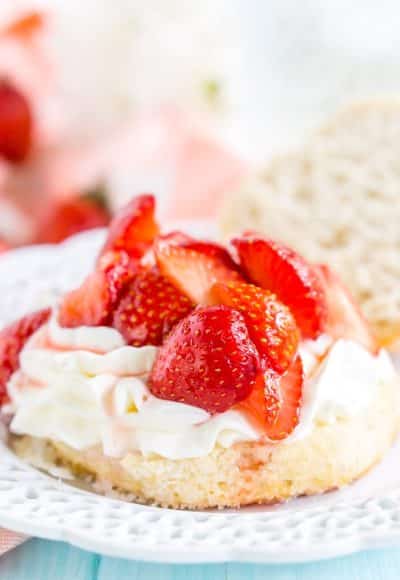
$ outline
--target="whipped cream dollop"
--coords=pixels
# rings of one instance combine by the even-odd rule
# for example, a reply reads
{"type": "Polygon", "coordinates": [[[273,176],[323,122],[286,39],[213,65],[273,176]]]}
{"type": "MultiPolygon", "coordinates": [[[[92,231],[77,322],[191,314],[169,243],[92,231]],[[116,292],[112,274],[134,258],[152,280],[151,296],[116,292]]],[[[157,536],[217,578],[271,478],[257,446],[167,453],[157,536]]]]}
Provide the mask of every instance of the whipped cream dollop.
{"type": "MultiPolygon", "coordinates": [[[[60,328],[55,312],[49,322],[36,332],[26,344],[20,356],[20,369],[14,373],[9,382],[10,403],[7,410],[13,414],[11,430],[15,433],[59,440],[78,450],[101,444],[106,455],[120,457],[137,450],[146,455],[155,454],[171,459],[191,458],[207,455],[217,444],[226,448],[240,441],[257,441],[261,435],[242,412],[231,410],[212,416],[204,410],[190,405],[160,399],[152,395],[147,386],[147,380],[157,353],[157,348],[152,346],[138,347],[127,346],[120,332],[107,327],[60,328]]],[[[353,341],[341,340],[333,343],[329,337],[323,336],[316,341],[304,341],[300,350],[307,376],[303,396],[300,423],[285,443],[304,437],[311,431],[315,422],[331,422],[364,411],[378,393],[380,384],[394,377],[395,371],[388,355],[384,351],[375,357],[353,341]]]]}
{"type": "Polygon", "coordinates": [[[303,390],[303,399],[299,424],[292,434],[285,440],[287,442],[307,436],[315,423],[322,424],[330,424],[366,411],[373,401],[379,397],[379,390],[382,384],[395,379],[396,371],[388,353],[384,349],[374,356],[359,344],[350,340],[340,339],[333,343],[323,335],[315,341],[305,341],[300,350],[307,378],[303,390]],[[326,356],[322,353],[325,348],[326,356]]]}
{"type": "Polygon", "coordinates": [[[35,333],[27,343],[20,355],[20,368],[12,377],[8,386],[11,402],[7,411],[14,414],[10,428],[15,433],[59,440],[79,450],[101,443],[105,454],[120,458],[130,451],[137,450],[147,455],[153,453],[172,459],[206,455],[218,444],[226,448],[239,441],[258,440],[259,434],[238,411],[230,411],[214,416],[197,407],[156,398],[150,392],[146,383],[157,353],[157,348],[152,346],[137,347],[127,346],[121,334],[112,328],[94,327],[61,328],[55,314],[49,322],[35,333]]]}

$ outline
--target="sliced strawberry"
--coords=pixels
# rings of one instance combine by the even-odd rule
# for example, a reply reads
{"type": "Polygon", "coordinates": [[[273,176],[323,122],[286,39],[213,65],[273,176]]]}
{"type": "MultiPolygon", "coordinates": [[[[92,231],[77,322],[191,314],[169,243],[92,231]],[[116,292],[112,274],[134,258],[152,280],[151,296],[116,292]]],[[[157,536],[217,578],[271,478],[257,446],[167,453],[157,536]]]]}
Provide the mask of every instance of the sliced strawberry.
{"type": "Polygon", "coordinates": [[[18,163],[24,161],[30,152],[32,141],[32,132],[33,122],[31,108],[25,96],[15,87],[3,80],[0,84],[0,155],[12,163],[18,163]]]}
{"type": "Polygon", "coordinates": [[[218,283],[213,286],[211,294],[216,304],[224,304],[236,309],[243,315],[251,338],[261,356],[265,369],[271,367],[278,373],[283,373],[289,366],[297,350],[299,339],[299,334],[296,323],[289,309],[282,303],[278,301],[275,295],[268,291],[244,282],[230,282],[226,284],[218,283]]]}
{"type": "Polygon", "coordinates": [[[131,281],[138,270],[137,261],[126,252],[123,250],[109,250],[98,259],[97,269],[105,273],[107,285],[110,291],[112,305],[115,306],[120,298],[127,284],[131,281]]]}
{"type": "Polygon", "coordinates": [[[127,287],[113,315],[113,325],[123,336],[128,344],[135,346],[152,345],[160,346],[164,338],[171,330],[177,322],[187,315],[194,307],[191,301],[154,268],[150,270],[141,270],[127,287]]]}
{"type": "Polygon", "coordinates": [[[297,356],[287,371],[281,376],[270,370],[265,373],[263,382],[259,380],[248,398],[238,404],[235,408],[246,414],[251,422],[265,433],[270,440],[280,440],[286,438],[298,424],[301,404],[304,376],[301,358],[297,356]]]}
{"type": "Polygon", "coordinates": [[[208,304],[210,300],[209,293],[214,283],[218,282],[241,281],[242,279],[237,266],[226,249],[219,245],[209,242],[203,242],[195,240],[178,244],[174,243],[167,243],[163,240],[155,246],[156,259],[161,272],[165,276],[181,291],[197,304],[208,304]]]}
{"type": "Polygon", "coordinates": [[[372,353],[375,354],[378,349],[377,342],[372,334],[367,321],[364,317],[360,309],[353,299],[349,291],[340,279],[338,275],[334,272],[326,265],[320,265],[318,268],[324,288],[327,299],[328,307],[328,314],[325,326],[325,332],[335,339],[343,338],[352,340],[359,343],[372,353]]]}
{"type": "Polygon", "coordinates": [[[195,241],[195,239],[181,231],[177,230],[174,230],[166,234],[159,235],[154,243],[159,250],[165,246],[172,245],[183,245],[187,243],[191,243],[195,241]]]}
{"type": "Polygon", "coordinates": [[[141,265],[149,269],[156,266],[155,248],[159,252],[165,248],[171,245],[178,246],[195,241],[192,237],[178,230],[174,230],[166,234],[158,235],[153,244],[144,255],[140,261],[141,265]]]}
{"type": "Polygon", "coordinates": [[[71,236],[79,232],[99,227],[106,226],[109,222],[110,216],[107,210],[96,202],[86,197],[78,197],[70,199],[58,201],[48,207],[39,222],[34,243],[58,243],[71,236]]]}
{"type": "Polygon", "coordinates": [[[245,322],[240,313],[228,307],[221,305],[196,309],[177,324],[160,349],[152,371],[150,382],[150,390],[156,397],[197,406],[212,414],[225,411],[248,396],[251,392],[260,373],[259,357],[254,345],[249,337],[245,322]]]}
{"type": "Polygon", "coordinates": [[[253,235],[234,239],[232,243],[237,250],[242,269],[252,282],[276,294],[279,300],[288,306],[295,318],[303,337],[313,339],[324,331],[327,314],[327,306],[323,286],[315,267],[310,264],[298,254],[289,248],[274,241],[253,235]]]}
{"type": "Polygon", "coordinates": [[[234,409],[246,415],[246,416],[256,429],[264,433],[267,425],[271,425],[276,421],[280,411],[281,405],[281,399],[279,391],[279,382],[278,375],[271,375],[276,380],[267,380],[262,373],[257,379],[254,387],[248,397],[234,406],[234,409]]]}
{"type": "Polygon", "coordinates": [[[0,406],[4,404],[7,400],[7,383],[11,376],[19,367],[19,355],[25,344],[32,334],[48,320],[50,313],[50,309],[45,309],[31,314],[24,317],[5,328],[0,331],[0,406]]]}
{"type": "Polygon", "coordinates": [[[104,272],[98,271],[93,271],[85,280],[80,287],[67,293],[64,297],[59,310],[58,321],[61,326],[70,328],[82,326],[99,326],[107,324],[109,318],[112,310],[112,304],[111,293],[107,283],[107,278],[104,272]]]}
{"type": "Polygon", "coordinates": [[[124,250],[136,259],[140,259],[150,247],[159,232],[159,227],[154,218],[155,206],[155,198],[151,195],[142,195],[134,198],[117,213],[111,223],[106,241],[101,252],[101,255],[110,250],[124,250]]]}
{"type": "MultiPolygon", "coordinates": [[[[284,375],[278,377],[272,373],[265,375],[266,386],[270,381],[274,386],[276,383],[280,398],[280,404],[279,411],[276,417],[271,416],[271,420],[267,420],[266,425],[266,433],[269,438],[273,440],[278,440],[286,438],[292,432],[299,422],[304,380],[304,373],[301,359],[298,355],[284,375]]],[[[270,385],[268,390],[272,390],[270,385]]],[[[275,387],[272,387],[274,391],[275,387]]]]}
{"type": "Polygon", "coordinates": [[[130,256],[124,251],[109,251],[100,258],[97,269],[88,276],[80,287],[66,294],[60,306],[58,318],[59,324],[64,327],[95,326],[106,325],[110,322],[113,311],[126,285],[132,278],[135,271],[130,256]]]}

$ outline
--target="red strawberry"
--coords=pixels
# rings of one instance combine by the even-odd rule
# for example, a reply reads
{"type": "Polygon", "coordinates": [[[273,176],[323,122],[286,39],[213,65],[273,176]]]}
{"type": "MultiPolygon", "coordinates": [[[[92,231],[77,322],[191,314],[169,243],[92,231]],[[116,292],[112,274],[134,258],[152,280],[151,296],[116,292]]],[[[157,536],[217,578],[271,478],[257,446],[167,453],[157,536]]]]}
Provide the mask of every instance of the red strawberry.
{"type": "Polygon", "coordinates": [[[106,324],[111,314],[113,304],[105,273],[100,271],[94,271],[86,278],[80,287],[67,293],[64,297],[59,310],[58,321],[61,326],[70,328],[82,326],[101,326],[106,324]]]}
{"type": "Polygon", "coordinates": [[[0,237],[0,254],[4,253],[10,249],[9,245],[2,239],[0,237]]]}
{"type": "Polygon", "coordinates": [[[232,242],[238,253],[242,269],[253,283],[276,294],[279,300],[289,307],[304,338],[315,338],[324,331],[327,314],[327,305],[322,284],[316,268],[310,264],[298,254],[289,248],[274,241],[253,235],[237,238],[232,242]]]}
{"type": "Polygon", "coordinates": [[[154,195],[142,195],[134,198],[118,212],[111,222],[107,238],[101,253],[102,254],[111,249],[116,250],[122,249],[129,253],[133,258],[140,259],[149,248],[160,231],[154,217],[155,205],[154,195]]]}
{"type": "Polygon", "coordinates": [[[19,355],[26,342],[34,332],[48,320],[50,313],[50,309],[45,309],[26,316],[17,321],[0,331],[0,406],[6,402],[7,398],[7,383],[11,376],[19,367],[19,355]]]}
{"type": "Polygon", "coordinates": [[[210,299],[209,293],[214,283],[219,282],[240,281],[242,278],[236,265],[227,251],[221,245],[193,240],[179,244],[162,242],[156,244],[155,249],[156,259],[161,272],[165,276],[181,291],[197,304],[208,304],[210,299]]]}
{"type": "Polygon", "coordinates": [[[79,232],[99,227],[106,226],[109,222],[110,217],[108,211],[97,202],[88,197],[78,197],[74,198],[58,201],[47,209],[39,223],[37,234],[34,240],[35,243],[58,243],[71,236],[79,232]]]}
{"type": "Polygon", "coordinates": [[[97,265],[97,269],[105,273],[108,287],[110,291],[111,301],[113,305],[116,305],[121,296],[123,291],[127,285],[132,279],[138,269],[137,262],[126,252],[122,250],[111,250],[100,256],[97,265]]]}
{"type": "Polygon", "coordinates": [[[216,304],[224,304],[238,310],[244,317],[251,339],[254,343],[264,363],[264,368],[272,367],[277,373],[283,373],[289,366],[297,350],[299,339],[299,333],[294,319],[288,308],[278,300],[274,294],[250,284],[238,282],[231,282],[227,284],[218,283],[214,285],[211,292],[216,304]]]}
{"type": "Polygon", "coordinates": [[[61,326],[68,327],[107,325],[110,321],[112,313],[127,283],[132,279],[134,272],[130,257],[124,252],[110,251],[103,255],[100,260],[97,269],[88,276],[80,287],[66,294],[60,306],[58,320],[61,326]]]}
{"type": "Polygon", "coordinates": [[[320,265],[318,268],[322,281],[327,299],[328,307],[328,315],[325,328],[326,333],[336,339],[345,338],[352,340],[359,343],[372,353],[376,353],[378,349],[377,343],[370,330],[369,326],[360,309],[354,301],[350,293],[340,279],[338,275],[331,270],[327,265],[320,265]]]}
{"type": "Polygon", "coordinates": [[[141,259],[140,262],[141,265],[149,269],[156,266],[155,248],[158,248],[158,252],[162,248],[164,248],[170,245],[174,245],[178,246],[182,244],[187,243],[194,241],[192,237],[180,231],[176,230],[168,233],[157,236],[153,244],[146,252],[141,259]]]}
{"type": "Polygon", "coordinates": [[[225,411],[244,399],[250,394],[260,373],[259,355],[250,339],[242,314],[226,306],[221,305],[196,309],[177,324],[160,349],[151,374],[150,389],[155,396],[164,399],[181,402],[202,408],[212,414],[225,411]]]}
{"type": "Polygon", "coordinates": [[[151,270],[142,270],[138,272],[127,288],[114,313],[113,320],[113,325],[123,336],[128,344],[135,346],[150,345],[161,345],[164,337],[169,333],[176,323],[190,312],[194,306],[187,297],[180,292],[164,277],[155,268],[151,270]]]}
{"type": "Polygon", "coordinates": [[[252,422],[266,434],[270,440],[280,440],[286,438],[298,424],[304,378],[301,358],[297,356],[287,371],[280,376],[272,371],[267,371],[264,376],[264,381],[259,380],[248,398],[238,404],[235,408],[246,414],[252,422]]]}
{"type": "Polygon", "coordinates": [[[12,163],[18,163],[24,161],[30,152],[32,139],[32,127],[33,123],[31,109],[26,97],[16,88],[7,82],[3,80],[0,84],[0,155],[12,163]]]}

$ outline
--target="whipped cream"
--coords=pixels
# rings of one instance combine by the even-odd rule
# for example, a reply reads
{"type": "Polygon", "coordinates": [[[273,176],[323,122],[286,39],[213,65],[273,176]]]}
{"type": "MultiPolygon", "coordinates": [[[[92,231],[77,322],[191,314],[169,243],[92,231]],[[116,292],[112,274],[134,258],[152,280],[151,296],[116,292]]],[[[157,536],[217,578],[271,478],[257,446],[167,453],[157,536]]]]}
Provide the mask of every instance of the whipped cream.
{"type": "Polygon", "coordinates": [[[69,350],[78,349],[95,351],[104,353],[125,346],[125,342],[121,334],[115,329],[108,327],[93,327],[85,326],[73,328],[68,328],[62,327],[58,324],[56,315],[53,314],[48,323],[48,335],[52,343],[56,347],[63,347],[69,350]]]}
{"type": "Polygon", "coordinates": [[[306,437],[310,432],[315,424],[330,424],[366,411],[371,403],[379,397],[379,390],[383,383],[394,380],[396,373],[394,366],[387,352],[382,350],[375,356],[358,344],[350,340],[340,339],[329,346],[329,341],[322,337],[314,341],[305,341],[300,350],[301,357],[306,361],[305,368],[308,368],[307,379],[303,388],[303,403],[301,409],[299,425],[285,441],[287,442],[306,437]],[[328,351],[320,363],[313,366],[309,363],[313,356],[315,361],[323,354],[324,347],[328,351]]]}
{"type": "MultiPolygon", "coordinates": [[[[198,407],[156,398],[149,391],[146,382],[157,353],[157,347],[147,346],[139,348],[127,345],[119,332],[107,327],[84,327],[68,329],[59,327],[55,313],[48,323],[36,332],[27,343],[20,356],[20,368],[11,378],[9,384],[10,404],[7,411],[14,415],[11,424],[11,430],[16,433],[59,440],[79,450],[101,443],[106,454],[121,458],[129,452],[138,451],[146,455],[155,454],[171,459],[180,459],[208,455],[217,444],[227,448],[239,441],[257,441],[261,435],[241,412],[230,410],[213,416],[198,407]]],[[[307,374],[300,423],[285,443],[307,436],[315,423],[332,422],[364,411],[377,394],[381,383],[392,378],[396,374],[388,355],[383,351],[376,358],[356,343],[341,339],[333,344],[330,337],[322,336],[316,341],[304,341],[300,350],[307,374]]]]}
{"type": "Polygon", "coordinates": [[[233,410],[214,416],[197,407],[156,398],[149,391],[146,381],[157,354],[157,348],[152,346],[138,347],[127,346],[121,334],[115,330],[107,327],[60,328],[54,314],[48,324],[39,329],[27,343],[20,356],[20,369],[10,378],[9,389],[11,403],[6,411],[14,414],[10,428],[16,433],[59,440],[79,450],[101,443],[105,453],[120,458],[130,451],[137,450],[147,455],[153,453],[172,459],[207,455],[217,444],[228,447],[239,441],[258,440],[259,434],[241,413],[233,410]]]}

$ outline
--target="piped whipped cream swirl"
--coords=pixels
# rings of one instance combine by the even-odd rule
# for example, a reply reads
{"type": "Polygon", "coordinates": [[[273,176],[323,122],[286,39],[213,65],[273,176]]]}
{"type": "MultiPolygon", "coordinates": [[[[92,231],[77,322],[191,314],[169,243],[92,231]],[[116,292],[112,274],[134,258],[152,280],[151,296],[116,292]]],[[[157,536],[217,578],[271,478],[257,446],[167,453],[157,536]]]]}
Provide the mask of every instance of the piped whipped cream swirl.
{"type": "Polygon", "coordinates": [[[136,449],[146,455],[153,453],[172,459],[206,455],[218,444],[226,448],[239,441],[258,440],[259,434],[238,411],[230,411],[214,416],[199,408],[181,403],[158,399],[151,394],[146,383],[157,353],[157,347],[147,346],[138,348],[126,345],[121,334],[109,327],[81,327],[70,329],[60,327],[54,314],[48,324],[42,327],[27,343],[20,356],[20,370],[13,374],[9,384],[11,403],[8,410],[14,414],[11,426],[12,432],[61,441],[79,450],[101,443],[107,455],[118,457],[136,449]]]}
{"type": "MultiPolygon", "coordinates": [[[[120,458],[128,453],[138,451],[146,455],[155,454],[171,459],[181,459],[208,455],[217,444],[227,448],[240,441],[257,441],[261,435],[242,413],[232,410],[212,416],[203,409],[180,403],[158,399],[151,394],[147,386],[147,379],[157,353],[157,347],[147,346],[138,348],[127,345],[119,332],[109,327],[82,327],[70,329],[59,327],[55,313],[47,324],[31,337],[20,355],[20,368],[12,377],[9,384],[11,402],[7,410],[13,414],[11,430],[16,433],[58,440],[78,450],[101,444],[105,454],[120,458]]],[[[384,351],[375,357],[352,341],[340,340],[333,344],[329,337],[322,336],[316,341],[305,341],[300,351],[307,374],[299,425],[285,443],[307,436],[316,421],[329,423],[364,411],[378,394],[380,384],[395,377],[395,371],[388,355],[384,351]]]]}

